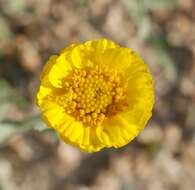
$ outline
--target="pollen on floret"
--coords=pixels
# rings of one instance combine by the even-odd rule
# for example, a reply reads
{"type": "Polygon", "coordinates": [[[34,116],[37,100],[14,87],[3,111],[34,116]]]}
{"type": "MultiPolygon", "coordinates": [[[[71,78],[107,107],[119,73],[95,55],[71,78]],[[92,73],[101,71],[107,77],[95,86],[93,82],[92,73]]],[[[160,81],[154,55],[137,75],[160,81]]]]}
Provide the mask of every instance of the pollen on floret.
{"type": "Polygon", "coordinates": [[[58,105],[63,106],[66,113],[72,115],[75,119],[80,121],[85,124],[91,126],[96,126],[101,124],[105,119],[110,117],[123,109],[124,109],[125,105],[127,106],[127,102],[125,98],[127,93],[125,86],[121,79],[122,76],[112,71],[107,68],[101,68],[97,66],[93,68],[87,67],[79,70],[75,68],[64,80],[63,95],[57,96],[59,97],[54,98],[58,105]]]}

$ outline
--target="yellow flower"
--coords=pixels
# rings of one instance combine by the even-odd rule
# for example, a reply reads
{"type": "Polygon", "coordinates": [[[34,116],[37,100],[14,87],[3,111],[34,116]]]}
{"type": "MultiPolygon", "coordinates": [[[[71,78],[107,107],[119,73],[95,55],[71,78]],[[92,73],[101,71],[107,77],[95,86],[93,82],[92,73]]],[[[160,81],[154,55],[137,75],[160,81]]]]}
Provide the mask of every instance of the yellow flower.
{"type": "Polygon", "coordinates": [[[88,41],[82,44],[74,44],[66,48],[58,55],[51,56],[44,68],[41,75],[41,84],[37,94],[37,102],[43,114],[43,119],[49,127],[54,128],[64,142],[71,144],[87,152],[96,152],[105,147],[113,147],[117,148],[125,145],[137,136],[139,132],[143,130],[147,122],[151,116],[154,99],[153,81],[147,66],[139,56],[132,50],[128,48],[123,48],[111,41],[106,39],[88,41]]]}

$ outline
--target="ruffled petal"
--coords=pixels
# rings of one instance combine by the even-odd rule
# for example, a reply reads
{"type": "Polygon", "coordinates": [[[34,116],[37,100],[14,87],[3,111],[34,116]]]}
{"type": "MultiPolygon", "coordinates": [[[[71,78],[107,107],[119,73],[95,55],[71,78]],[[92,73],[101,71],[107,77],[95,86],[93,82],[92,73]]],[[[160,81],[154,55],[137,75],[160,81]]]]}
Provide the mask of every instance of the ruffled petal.
{"type": "Polygon", "coordinates": [[[139,56],[139,55],[135,53],[132,49],[128,48],[118,48],[116,49],[107,49],[103,54],[100,61],[102,66],[106,65],[107,66],[123,74],[125,78],[127,78],[131,77],[137,72],[146,71],[146,72],[148,71],[147,66],[139,56]]]}
{"type": "Polygon", "coordinates": [[[152,114],[152,103],[148,101],[149,102],[139,102],[135,104],[132,108],[133,109],[128,109],[128,110],[120,114],[124,119],[130,123],[131,123],[136,126],[139,131],[143,130],[146,124],[150,118],[152,114]]]}
{"type": "Polygon", "coordinates": [[[91,40],[84,43],[85,46],[97,51],[97,56],[100,52],[101,53],[108,49],[117,48],[120,46],[118,45],[112,41],[107,39],[98,39],[96,40],[91,40]]]}
{"type": "Polygon", "coordinates": [[[85,137],[83,139],[83,143],[81,145],[81,149],[85,150],[85,151],[87,150],[89,152],[96,152],[103,148],[104,147],[106,146],[102,144],[97,135],[96,129],[95,127],[91,128],[89,127],[85,127],[85,137]],[[86,138],[87,140],[84,139],[86,138]]]}
{"type": "Polygon", "coordinates": [[[102,144],[96,134],[96,130],[89,127],[83,126],[83,124],[79,122],[75,121],[74,121],[68,125],[62,127],[63,129],[64,130],[59,133],[59,129],[58,132],[63,141],[72,145],[78,147],[82,150],[86,152],[96,152],[106,146],[102,144]]]}
{"type": "MultiPolygon", "coordinates": [[[[143,111],[148,110],[151,112],[154,104],[154,88],[153,81],[150,74],[147,72],[137,72],[134,76],[129,78],[128,83],[128,89],[129,105],[133,105],[133,108],[132,107],[128,109],[134,110],[132,109],[134,108],[141,109],[141,106],[143,111]]],[[[140,117],[140,115],[137,116],[140,117]]]]}
{"type": "MultiPolygon", "coordinates": [[[[86,50],[87,48],[88,53],[87,57],[96,65],[99,65],[100,64],[103,53],[108,50],[111,49],[119,48],[119,46],[115,43],[110,40],[106,39],[99,39],[97,40],[89,41],[85,43],[84,44],[86,50]]],[[[105,63],[106,65],[106,62],[105,63]]]]}
{"type": "Polygon", "coordinates": [[[65,54],[66,59],[73,68],[77,68],[78,69],[82,68],[82,64],[84,60],[82,59],[85,57],[83,57],[85,53],[83,50],[84,50],[83,45],[84,44],[74,44],[70,46],[71,47],[66,48],[63,50],[61,54],[63,53],[64,54],[65,54]]]}
{"type": "Polygon", "coordinates": [[[44,86],[40,86],[37,92],[36,100],[36,104],[41,107],[42,103],[43,103],[44,99],[45,98],[52,93],[52,89],[44,86]]]}
{"type": "Polygon", "coordinates": [[[66,119],[65,116],[66,114],[64,113],[64,109],[58,105],[52,102],[44,102],[43,104],[42,102],[41,109],[43,113],[43,118],[45,122],[46,122],[49,127],[56,128],[62,124],[66,119]]]}
{"type": "Polygon", "coordinates": [[[60,133],[60,135],[65,142],[68,139],[69,142],[76,143],[80,142],[81,137],[82,138],[84,130],[83,124],[80,122],[76,121],[73,119],[68,119],[68,121],[67,119],[63,125],[62,124],[62,129],[63,129],[60,133]]]}
{"type": "Polygon", "coordinates": [[[55,65],[56,61],[56,60],[58,57],[57,55],[53,55],[53,57],[52,55],[46,64],[45,64],[42,72],[40,78],[42,85],[47,86],[47,87],[51,86],[50,79],[49,81],[49,76],[48,74],[54,65],[55,65]]]}
{"type": "Polygon", "coordinates": [[[57,58],[56,63],[51,69],[49,73],[49,80],[54,87],[58,88],[62,88],[63,86],[63,80],[72,70],[72,66],[70,62],[66,59],[66,53],[63,53],[57,58]]]}
{"type": "Polygon", "coordinates": [[[130,123],[123,117],[119,116],[114,116],[113,119],[106,122],[101,126],[98,126],[97,129],[97,133],[99,138],[103,144],[108,147],[120,147],[125,145],[138,135],[138,127],[130,123]]]}
{"type": "Polygon", "coordinates": [[[129,78],[128,85],[128,104],[132,106],[130,106],[123,112],[119,114],[123,117],[130,123],[137,126],[138,129],[141,130],[143,129],[150,118],[152,114],[152,111],[154,103],[154,90],[153,81],[150,74],[147,72],[136,72],[138,73],[134,73],[134,76],[129,78]]]}

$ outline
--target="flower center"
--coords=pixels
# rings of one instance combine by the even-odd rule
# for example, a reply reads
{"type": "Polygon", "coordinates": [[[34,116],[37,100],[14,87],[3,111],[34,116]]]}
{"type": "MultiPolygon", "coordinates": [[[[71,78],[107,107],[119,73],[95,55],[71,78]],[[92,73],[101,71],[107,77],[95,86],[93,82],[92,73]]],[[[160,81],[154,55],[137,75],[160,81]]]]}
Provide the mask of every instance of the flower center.
{"type": "Polygon", "coordinates": [[[95,126],[100,124],[108,117],[114,115],[125,108],[127,105],[127,91],[124,83],[120,75],[113,71],[108,71],[110,70],[97,67],[95,68],[85,68],[78,70],[74,70],[64,81],[66,94],[59,97],[58,102],[60,104],[65,108],[65,112],[73,116],[78,120],[82,122],[91,126],[95,126]]]}

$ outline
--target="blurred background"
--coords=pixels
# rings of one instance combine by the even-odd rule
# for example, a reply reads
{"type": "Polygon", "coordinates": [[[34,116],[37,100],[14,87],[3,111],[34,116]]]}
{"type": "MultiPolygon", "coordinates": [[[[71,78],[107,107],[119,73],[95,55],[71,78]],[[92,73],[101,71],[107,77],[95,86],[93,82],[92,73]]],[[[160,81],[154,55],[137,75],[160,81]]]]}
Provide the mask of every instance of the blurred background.
{"type": "Polygon", "coordinates": [[[0,190],[143,190],[194,190],[195,184],[195,0],[189,0],[48,0],[0,0],[0,190]],[[93,154],[86,154],[60,141],[53,131],[46,128],[41,120],[39,110],[36,106],[34,101],[36,89],[39,85],[39,74],[45,63],[51,55],[56,53],[71,43],[102,37],[111,39],[124,46],[131,47],[141,54],[145,61],[149,66],[153,74],[155,82],[156,100],[153,117],[141,135],[128,145],[119,149],[109,149],[93,154]]]}

